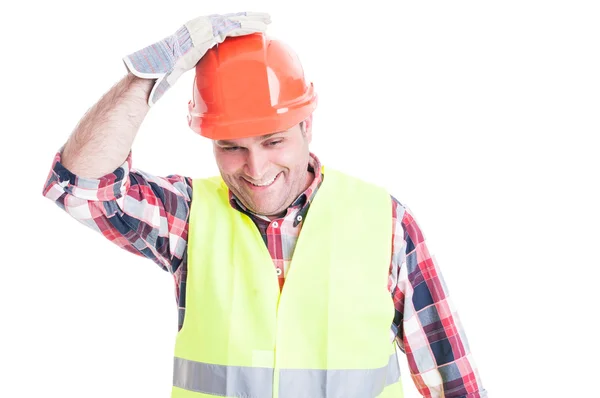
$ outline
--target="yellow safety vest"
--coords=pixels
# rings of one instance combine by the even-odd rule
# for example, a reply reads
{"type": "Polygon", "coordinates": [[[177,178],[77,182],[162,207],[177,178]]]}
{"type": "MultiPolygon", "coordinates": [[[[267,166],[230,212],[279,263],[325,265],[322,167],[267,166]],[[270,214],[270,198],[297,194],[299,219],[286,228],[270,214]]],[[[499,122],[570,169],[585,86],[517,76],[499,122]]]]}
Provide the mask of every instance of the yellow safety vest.
{"type": "Polygon", "coordinates": [[[394,315],[393,300],[387,288],[391,254],[392,227],[391,198],[385,190],[328,168],[323,182],[312,202],[300,233],[283,289],[281,293],[272,259],[258,229],[249,217],[231,207],[228,198],[228,188],[220,177],[193,180],[194,197],[190,214],[187,281],[185,291],[186,313],[183,325],[176,339],[172,398],[226,397],[265,398],[332,398],[403,397],[397,354],[390,330],[394,315]]]}

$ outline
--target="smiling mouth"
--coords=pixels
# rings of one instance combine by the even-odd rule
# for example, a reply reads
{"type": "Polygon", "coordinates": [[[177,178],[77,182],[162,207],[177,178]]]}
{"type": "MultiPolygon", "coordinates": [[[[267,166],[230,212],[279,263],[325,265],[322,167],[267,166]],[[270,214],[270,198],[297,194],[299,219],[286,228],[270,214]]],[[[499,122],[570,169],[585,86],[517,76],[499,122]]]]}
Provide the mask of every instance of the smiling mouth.
{"type": "Polygon", "coordinates": [[[262,183],[254,183],[244,178],[243,178],[250,186],[258,188],[265,188],[271,186],[277,179],[281,172],[277,174],[271,179],[262,183]]]}

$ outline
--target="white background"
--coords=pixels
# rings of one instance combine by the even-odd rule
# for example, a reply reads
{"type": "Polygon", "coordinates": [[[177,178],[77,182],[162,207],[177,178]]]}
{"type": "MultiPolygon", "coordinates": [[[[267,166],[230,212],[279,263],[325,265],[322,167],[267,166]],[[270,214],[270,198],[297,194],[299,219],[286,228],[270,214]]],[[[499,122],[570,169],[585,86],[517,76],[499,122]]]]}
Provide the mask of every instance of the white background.
{"type": "MultiPolygon", "coordinates": [[[[2,169],[2,275],[0,279],[0,397],[169,397],[177,319],[172,278],[151,262],[123,251],[71,218],[40,194],[55,151],[63,144],[84,112],[126,72],[120,58],[171,34],[194,16],[249,10],[271,12],[273,22],[268,33],[289,43],[300,56],[308,79],[314,82],[320,99],[314,120],[313,150],[324,163],[384,185],[414,211],[450,288],[486,388],[492,397],[595,397],[599,352],[597,321],[599,249],[598,171],[600,164],[597,140],[600,124],[600,13],[594,1],[456,1],[398,2],[373,0],[350,7],[332,7],[331,2],[262,0],[209,3],[177,1],[29,2],[14,4],[0,16],[2,85],[0,91],[2,169]]],[[[216,173],[209,142],[188,130],[186,117],[193,76],[191,71],[151,110],[134,144],[134,167],[156,174],[210,175],[216,173]]],[[[406,398],[417,397],[403,357],[406,398]]]]}

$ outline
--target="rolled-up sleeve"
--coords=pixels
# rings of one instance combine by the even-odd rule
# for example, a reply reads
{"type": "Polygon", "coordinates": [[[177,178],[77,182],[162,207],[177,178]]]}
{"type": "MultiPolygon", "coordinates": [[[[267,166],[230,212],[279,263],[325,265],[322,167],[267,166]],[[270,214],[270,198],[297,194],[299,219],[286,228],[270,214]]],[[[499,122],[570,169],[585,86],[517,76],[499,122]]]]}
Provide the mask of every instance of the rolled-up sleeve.
{"type": "Polygon", "coordinates": [[[150,259],[166,271],[175,273],[184,256],[187,244],[188,219],[192,193],[190,178],[177,175],[170,175],[166,177],[157,177],[139,170],[131,170],[132,156],[131,151],[123,164],[110,173],[98,178],[84,178],[74,174],[61,163],[61,149],[55,155],[43,189],[43,196],[54,202],[74,219],[100,233],[110,241],[127,251],[150,259]]]}

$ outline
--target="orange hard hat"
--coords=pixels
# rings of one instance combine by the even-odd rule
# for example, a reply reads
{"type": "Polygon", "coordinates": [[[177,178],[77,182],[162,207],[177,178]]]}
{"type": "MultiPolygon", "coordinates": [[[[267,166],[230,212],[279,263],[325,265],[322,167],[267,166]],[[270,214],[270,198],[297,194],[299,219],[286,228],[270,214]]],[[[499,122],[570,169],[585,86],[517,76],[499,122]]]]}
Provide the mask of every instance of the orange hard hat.
{"type": "Polygon", "coordinates": [[[221,43],[208,50],[196,66],[193,90],[193,98],[189,103],[188,123],[192,130],[210,139],[231,139],[262,135],[286,130],[308,118],[316,107],[317,99],[312,83],[306,83],[302,66],[296,54],[283,42],[268,37],[261,33],[227,38],[221,43]]]}

